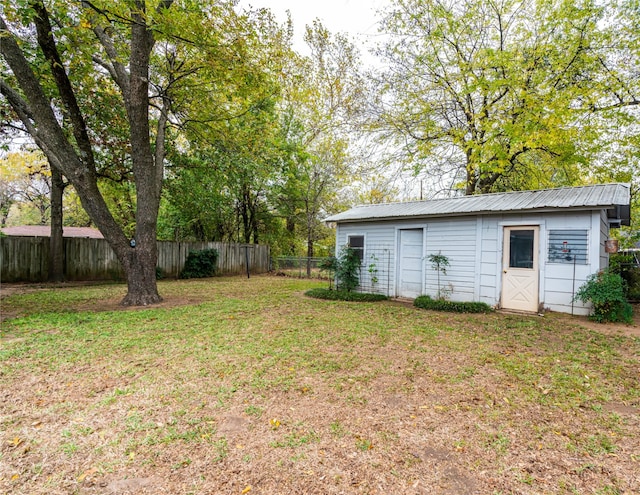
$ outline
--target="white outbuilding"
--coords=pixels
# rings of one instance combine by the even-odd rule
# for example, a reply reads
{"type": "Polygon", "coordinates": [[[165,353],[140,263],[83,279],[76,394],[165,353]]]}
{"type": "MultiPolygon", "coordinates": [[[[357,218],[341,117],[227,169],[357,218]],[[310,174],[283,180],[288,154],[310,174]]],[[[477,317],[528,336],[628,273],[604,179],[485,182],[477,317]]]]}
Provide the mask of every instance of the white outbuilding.
{"type": "Polygon", "coordinates": [[[497,308],[529,312],[548,310],[587,315],[590,309],[573,300],[573,295],[591,274],[608,266],[609,254],[616,244],[609,239],[610,229],[630,224],[630,184],[614,183],[585,186],[467,196],[444,199],[358,206],[325,219],[336,225],[336,255],[344,245],[357,250],[361,260],[360,291],[384,293],[391,297],[414,298],[424,294],[436,297],[443,294],[452,301],[481,301],[497,308]],[[429,256],[438,254],[446,257],[449,264],[444,272],[437,270],[429,256]]]}

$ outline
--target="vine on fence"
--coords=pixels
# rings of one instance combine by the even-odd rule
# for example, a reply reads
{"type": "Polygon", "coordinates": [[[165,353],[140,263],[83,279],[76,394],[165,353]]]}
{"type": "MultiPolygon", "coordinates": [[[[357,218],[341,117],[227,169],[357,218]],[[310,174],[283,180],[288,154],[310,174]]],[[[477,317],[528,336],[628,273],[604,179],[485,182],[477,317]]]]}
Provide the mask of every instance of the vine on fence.
{"type": "Polygon", "coordinates": [[[378,282],[378,276],[377,278],[378,271],[376,263],[378,259],[373,253],[371,256],[371,262],[368,267],[368,271],[370,275],[370,279],[373,286],[374,285],[378,282]]]}

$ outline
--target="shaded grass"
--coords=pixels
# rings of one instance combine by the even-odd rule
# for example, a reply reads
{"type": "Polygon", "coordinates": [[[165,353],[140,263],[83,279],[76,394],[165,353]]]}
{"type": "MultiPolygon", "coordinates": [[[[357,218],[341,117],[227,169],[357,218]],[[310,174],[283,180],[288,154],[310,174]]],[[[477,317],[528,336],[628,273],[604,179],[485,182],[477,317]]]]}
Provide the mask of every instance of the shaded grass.
{"type": "MultiPolygon", "coordinates": [[[[188,470],[199,462],[230,463],[238,449],[221,429],[225,415],[239,414],[252,426],[246,442],[254,442],[251,454],[236,454],[245,464],[275,455],[278,462],[312,463],[314,449],[329,448],[337,442],[359,455],[376,456],[380,452],[397,452],[400,480],[420,476],[406,424],[421,422],[420,438],[433,436],[437,425],[446,424],[450,433],[434,441],[465,456],[468,466],[487,473],[480,483],[497,477],[513,493],[523,481],[535,491],[560,491],[560,483],[585,488],[584,481],[566,473],[544,484],[533,476],[511,473],[507,467],[524,454],[522,449],[542,450],[547,456],[589,456],[604,465],[612,454],[621,456],[601,485],[625,489],[624,469],[636,462],[626,454],[637,435],[634,424],[605,410],[608,403],[640,404],[640,385],[637,379],[639,339],[606,335],[576,327],[569,319],[499,315],[456,315],[422,311],[389,303],[354,303],[308,299],[302,293],[319,284],[303,280],[257,277],[249,280],[234,278],[160,283],[167,306],[126,311],[115,305],[123,294],[123,286],[90,287],[39,292],[3,298],[3,309],[19,316],[3,323],[0,353],[0,378],[12,394],[0,408],[5,471],[0,473],[0,485],[34,493],[47,493],[39,477],[25,471],[37,469],[51,481],[61,472],[58,490],[85,471],[84,458],[101,474],[149,469],[188,470]],[[37,422],[48,425],[52,435],[42,439],[33,431],[37,422]],[[379,398],[408,405],[388,411],[379,398]],[[114,301],[111,310],[99,311],[105,299],[114,301]],[[199,459],[198,446],[211,454],[199,459]],[[17,448],[23,444],[30,446],[26,453],[17,448]],[[17,437],[22,443],[8,447],[17,437]],[[372,424],[361,421],[370,415],[372,424]]],[[[375,476],[384,456],[369,465],[363,475],[375,476]]]]}

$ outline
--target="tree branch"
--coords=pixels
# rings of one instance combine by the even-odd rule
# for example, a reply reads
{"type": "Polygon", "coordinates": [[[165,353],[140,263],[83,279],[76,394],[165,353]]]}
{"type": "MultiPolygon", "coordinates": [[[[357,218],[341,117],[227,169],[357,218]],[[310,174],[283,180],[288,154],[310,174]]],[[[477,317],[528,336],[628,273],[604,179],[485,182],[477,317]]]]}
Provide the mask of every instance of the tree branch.
{"type": "Polygon", "coordinates": [[[630,100],[621,100],[618,102],[610,105],[602,106],[591,105],[591,110],[596,112],[610,110],[618,108],[622,108],[640,105],[640,100],[634,97],[630,100]]]}
{"type": "Polygon", "coordinates": [[[0,52],[11,69],[26,97],[26,101],[2,79],[2,92],[37,144],[47,156],[53,165],[57,167],[65,176],[70,177],[76,175],[68,166],[70,162],[78,158],[67,140],[54,114],[50,104],[29,64],[17,43],[13,34],[9,30],[4,18],[0,15],[0,52]],[[57,159],[58,154],[68,157],[64,159],[57,159]]]}
{"type": "Polygon", "coordinates": [[[60,97],[69,115],[76,143],[80,151],[80,157],[85,164],[95,171],[95,163],[92,148],[83,114],[80,109],[72,86],[62,62],[53,35],[48,13],[42,1],[35,1],[31,3],[36,13],[34,19],[36,27],[38,43],[50,65],[60,97]]]}
{"type": "Polygon", "coordinates": [[[33,124],[33,120],[32,113],[28,106],[27,102],[12,88],[6,83],[4,79],[0,78],[0,93],[4,95],[7,100],[20,120],[25,126],[26,130],[31,134],[35,134],[36,130],[33,124]]]}
{"type": "Polygon", "coordinates": [[[104,68],[110,75],[115,82],[117,79],[117,74],[114,69],[112,65],[101,59],[101,58],[94,54],[91,58],[93,62],[104,68]]]}
{"type": "Polygon", "coordinates": [[[101,45],[103,46],[111,64],[107,64],[96,56],[92,57],[94,61],[109,71],[111,76],[120,89],[125,100],[125,104],[128,108],[129,102],[130,82],[128,74],[124,65],[118,61],[118,55],[113,42],[106,32],[106,30],[100,26],[94,26],[93,31],[101,45]]]}

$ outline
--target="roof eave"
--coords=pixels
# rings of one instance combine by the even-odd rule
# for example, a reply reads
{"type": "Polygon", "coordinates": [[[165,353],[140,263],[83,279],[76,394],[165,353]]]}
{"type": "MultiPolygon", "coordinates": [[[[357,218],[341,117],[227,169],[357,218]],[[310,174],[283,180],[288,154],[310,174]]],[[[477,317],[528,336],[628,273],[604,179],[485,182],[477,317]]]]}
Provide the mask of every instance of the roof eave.
{"type": "Polygon", "coordinates": [[[533,208],[520,210],[486,210],[467,212],[458,212],[410,215],[402,215],[367,217],[340,219],[335,219],[336,215],[323,220],[327,223],[334,223],[339,224],[344,223],[365,222],[388,221],[411,219],[445,218],[452,217],[477,216],[513,214],[534,213],[544,213],[564,211],[583,211],[606,210],[614,209],[619,205],[606,205],[592,206],[587,205],[583,206],[533,208]]]}

